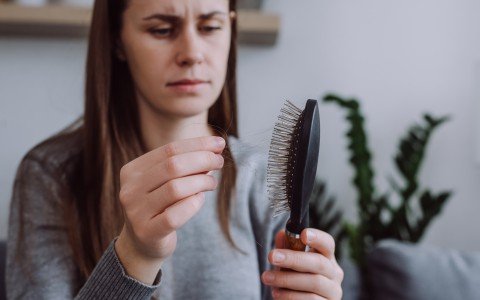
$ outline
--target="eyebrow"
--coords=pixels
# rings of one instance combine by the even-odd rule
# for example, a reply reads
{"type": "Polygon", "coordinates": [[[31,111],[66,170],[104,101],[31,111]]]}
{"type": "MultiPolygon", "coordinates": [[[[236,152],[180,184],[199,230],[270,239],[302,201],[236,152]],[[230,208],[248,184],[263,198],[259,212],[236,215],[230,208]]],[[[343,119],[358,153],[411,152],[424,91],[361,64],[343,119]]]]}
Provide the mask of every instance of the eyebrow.
{"type": "MultiPolygon", "coordinates": [[[[148,20],[157,19],[172,23],[177,22],[181,19],[181,17],[177,15],[167,14],[162,14],[156,13],[142,19],[146,21],[148,20]]],[[[222,15],[226,16],[228,14],[227,13],[220,11],[214,11],[209,13],[200,15],[198,19],[205,20],[209,19],[216,15],[222,15]]]]}

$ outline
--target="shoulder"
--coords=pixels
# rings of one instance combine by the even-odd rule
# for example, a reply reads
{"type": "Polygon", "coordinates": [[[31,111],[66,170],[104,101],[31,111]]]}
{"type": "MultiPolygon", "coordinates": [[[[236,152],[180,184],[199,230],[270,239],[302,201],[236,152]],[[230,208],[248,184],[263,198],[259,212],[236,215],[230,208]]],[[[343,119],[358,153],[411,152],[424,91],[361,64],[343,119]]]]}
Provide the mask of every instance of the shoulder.
{"type": "MultiPolygon", "coordinates": [[[[274,218],[270,203],[267,182],[268,150],[242,141],[234,137],[229,137],[229,142],[234,160],[238,167],[237,171],[239,178],[237,178],[237,187],[240,192],[247,192],[251,219],[256,236],[258,240],[266,239],[263,245],[269,245],[273,239],[273,233],[277,232],[285,225],[288,215],[281,216],[274,218]]],[[[267,247],[258,251],[263,251],[270,248],[267,247]]]]}
{"type": "Polygon", "coordinates": [[[235,137],[229,137],[229,145],[237,170],[237,178],[236,185],[237,191],[243,195],[247,194],[251,206],[252,204],[256,209],[265,210],[268,205],[267,178],[267,164],[268,158],[267,151],[258,146],[253,145],[243,141],[235,137]]]}
{"type": "Polygon", "coordinates": [[[76,131],[69,132],[64,131],[51,137],[36,145],[28,151],[19,164],[15,177],[12,195],[11,206],[12,220],[24,214],[35,214],[30,216],[33,223],[43,218],[47,218],[51,220],[56,220],[59,213],[58,209],[70,195],[71,191],[70,186],[71,176],[76,174],[78,158],[81,151],[81,131],[76,131]]]}
{"type": "Polygon", "coordinates": [[[258,176],[265,177],[267,168],[268,157],[267,150],[262,148],[261,146],[257,146],[246,142],[238,138],[233,136],[228,137],[229,146],[236,164],[239,172],[254,172],[258,176]]]}
{"type": "Polygon", "coordinates": [[[82,128],[78,128],[73,130],[64,130],[59,133],[52,136],[39,143],[29,150],[23,157],[19,166],[17,176],[19,176],[23,173],[30,173],[31,169],[34,168],[43,172],[65,176],[67,172],[71,169],[81,154],[82,152],[82,128]]]}

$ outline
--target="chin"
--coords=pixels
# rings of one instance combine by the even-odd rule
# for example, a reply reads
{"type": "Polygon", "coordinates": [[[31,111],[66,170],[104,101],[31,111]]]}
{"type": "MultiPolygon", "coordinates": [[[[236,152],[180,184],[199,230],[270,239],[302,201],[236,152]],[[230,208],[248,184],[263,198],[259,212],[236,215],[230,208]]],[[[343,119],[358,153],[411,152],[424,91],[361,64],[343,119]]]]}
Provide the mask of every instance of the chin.
{"type": "Polygon", "coordinates": [[[183,117],[191,117],[208,112],[209,108],[215,103],[215,101],[204,99],[206,98],[192,97],[182,98],[172,99],[171,104],[168,110],[171,113],[183,117]]]}

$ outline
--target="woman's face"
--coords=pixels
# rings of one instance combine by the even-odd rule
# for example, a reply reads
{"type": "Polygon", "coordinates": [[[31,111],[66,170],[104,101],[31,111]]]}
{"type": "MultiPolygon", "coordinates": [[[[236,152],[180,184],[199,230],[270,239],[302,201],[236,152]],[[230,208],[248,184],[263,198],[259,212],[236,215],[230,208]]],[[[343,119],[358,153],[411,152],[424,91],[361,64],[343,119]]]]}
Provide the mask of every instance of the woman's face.
{"type": "Polygon", "coordinates": [[[123,16],[119,55],[128,63],[136,88],[137,100],[142,101],[149,107],[162,114],[181,117],[189,117],[205,112],[214,104],[220,93],[225,81],[231,35],[231,20],[229,14],[229,0],[130,0],[123,16]]]}

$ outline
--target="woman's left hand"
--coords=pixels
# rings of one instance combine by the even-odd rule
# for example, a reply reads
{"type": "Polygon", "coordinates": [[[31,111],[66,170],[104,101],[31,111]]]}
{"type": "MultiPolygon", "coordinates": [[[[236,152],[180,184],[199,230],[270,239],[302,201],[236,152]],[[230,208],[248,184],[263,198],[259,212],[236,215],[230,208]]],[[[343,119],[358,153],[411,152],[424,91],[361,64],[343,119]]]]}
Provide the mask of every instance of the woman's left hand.
{"type": "Polygon", "coordinates": [[[309,228],[302,230],[301,237],[302,242],[310,247],[309,252],[303,252],[285,249],[285,231],[283,230],[277,233],[275,240],[275,249],[270,252],[268,256],[269,262],[275,266],[274,270],[264,272],[262,275],[262,282],[272,287],[272,295],[274,299],[342,299],[342,290],[341,285],[344,275],[343,271],[338,264],[334,256],[335,246],[334,239],[328,234],[322,231],[315,229],[309,228]]]}

